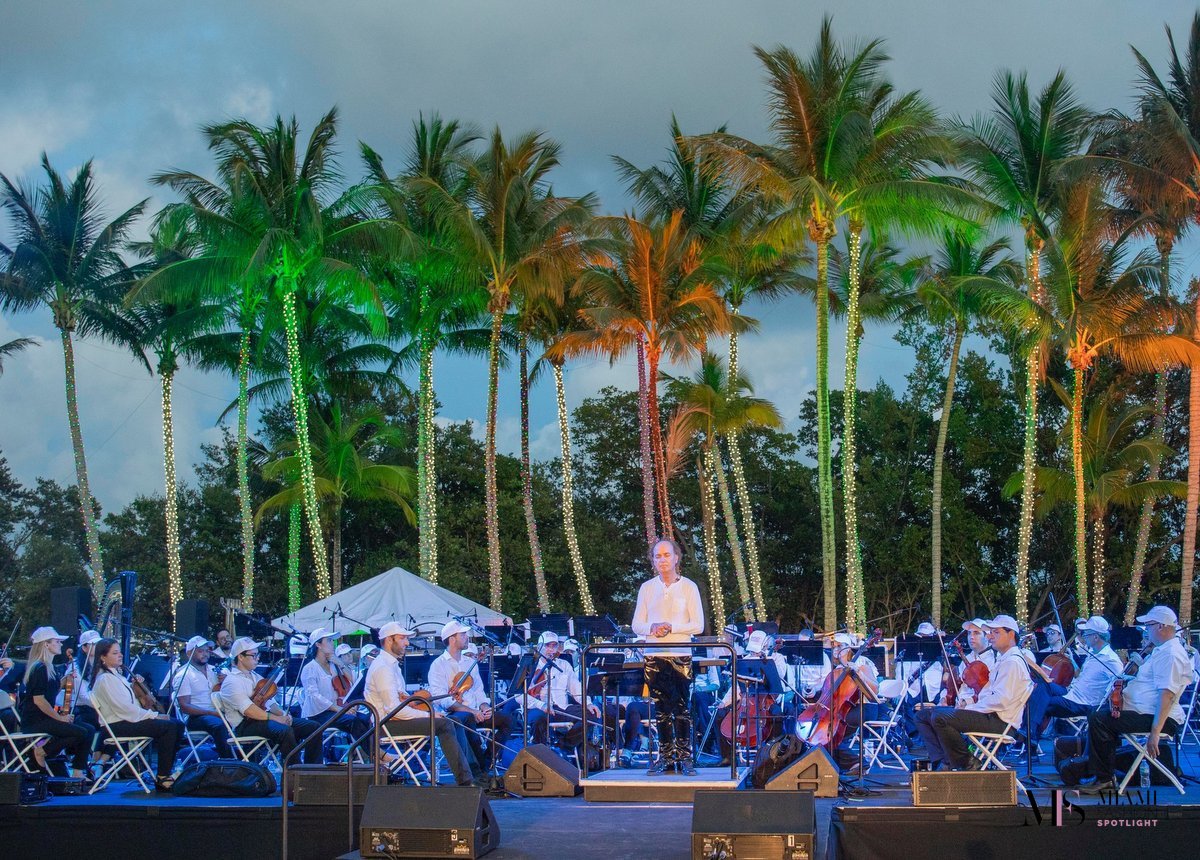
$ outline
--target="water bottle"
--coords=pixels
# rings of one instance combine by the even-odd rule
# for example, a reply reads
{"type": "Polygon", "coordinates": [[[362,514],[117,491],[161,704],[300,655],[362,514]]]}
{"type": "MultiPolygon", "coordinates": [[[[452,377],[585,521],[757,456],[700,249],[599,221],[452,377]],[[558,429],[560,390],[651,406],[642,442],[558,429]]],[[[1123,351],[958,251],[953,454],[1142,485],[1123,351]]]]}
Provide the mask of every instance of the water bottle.
{"type": "Polygon", "coordinates": [[[1150,767],[1147,759],[1143,757],[1139,766],[1139,785],[1141,790],[1146,791],[1150,789],[1150,767]]]}

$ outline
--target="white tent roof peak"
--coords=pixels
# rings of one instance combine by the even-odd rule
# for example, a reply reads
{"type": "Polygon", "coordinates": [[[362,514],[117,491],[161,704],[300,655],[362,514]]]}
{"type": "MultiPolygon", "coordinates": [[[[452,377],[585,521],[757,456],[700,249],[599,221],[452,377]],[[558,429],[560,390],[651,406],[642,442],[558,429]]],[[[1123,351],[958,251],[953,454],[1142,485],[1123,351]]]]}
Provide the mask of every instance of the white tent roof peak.
{"type": "Polygon", "coordinates": [[[394,567],[376,576],[347,588],[327,598],[275,619],[275,626],[289,626],[306,633],[320,627],[344,634],[362,631],[364,626],[377,628],[389,621],[398,621],[407,625],[443,625],[450,616],[473,615],[479,625],[512,623],[508,617],[399,567],[394,567]]]}

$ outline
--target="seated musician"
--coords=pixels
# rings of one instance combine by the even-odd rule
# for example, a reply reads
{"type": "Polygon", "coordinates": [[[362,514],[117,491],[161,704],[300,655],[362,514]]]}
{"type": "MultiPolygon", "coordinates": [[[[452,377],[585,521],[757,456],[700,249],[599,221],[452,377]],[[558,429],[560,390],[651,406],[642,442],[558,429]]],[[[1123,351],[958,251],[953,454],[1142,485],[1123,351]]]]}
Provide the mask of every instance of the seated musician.
{"type": "MultiPolygon", "coordinates": [[[[771,639],[765,631],[755,630],[747,638],[744,648],[744,659],[771,659],[781,677],[785,676],[788,666],[782,654],[770,654],[771,639]]],[[[729,685],[713,717],[720,755],[719,767],[729,767],[733,749],[732,736],[727,737],[720,729],[732,706],[733,684],[729,685]]],[[[761,738],[767,738],[775,734],[772,723],[778,724],[779,718],[783,712],[781,703],[777,701],[771,705],[770,710],[762,715],[763,725],[761,738]]],[[[745,683],[739,682],[738,687],[739,702],[745,696],[766,693],[765,689],[755,689],[758,685],[749,686],[745,683]]]]}
{"type": "Polygon", "coordinates": [[[285,756],[302,742],[304,746],[303,757],[306,764],[322,764],[322,736],[316,730],[320,724],[301,718],[295,718],[281,709],[273,697],[258,705],[252,699],[258,681],[265,679],[255,671],[259,661],[259,643],[248,637],[240,637],[229,647],[234,666],[223,679],[219,693],[219,703],[225,717],[237,736],[253,736],[269,738],[285,756]]]}
{"type": "Polygon", "coordinates": [[[95,661],[95,648],[102,638],[96,630],[88,630],[81,633],[79,640],[79,652],[65,669],[65,673],[74,675],[74,712],[76,721],[88,724],[98,731],[100,727],[99,719],[92,700],[90,680],[94,673],[95,661]]]}
{"type": "Polygon", "coordinates": [[[231,659],[232,637],[229,631],[225,629],[220,629],[215,636],[215,646],[212,653],[221,661],[227,661],[231,659]]]}
{"type": "Polygon", "coordinates": [[[970,755],[963,732],[1003,733],[1008,725],[1018,730],[1022,723],[1024,700],[1032,683],[1029,670],[1017,644],[1019,629],[1017,622],[1010,615],[999,615],[994,620],[983,622],[978,619],[969,623],[983,630],[992,650],[998,655],[989,673],[988,683],[981,689],[976,700],[964,687],[955,707],[925,707],[917,711],[917,728],[928,751],[931,770],[936,770],[943,765],[955,770],[977,770],[982,768],[982,762],[970,755]]]}
{"type": "Polygon", "coordinates": [[[11,673],[15,666],[14,661],[7,657],[0,657],[0,684],[5,684],[0,690],[0,722],[8,732],[19,732],[19,720],[17,716],[9,686],[4,683],[12,677],[11,673]]]}
{"type": "MultiPolygon", "coordinates": [[[[814,662],[800,665],[796,673],[797,685],[803,697],[810,700],[820,692],[826,678],[832,669],[832,665],[829,654],[823,652],[820,665],[814,662]]],[[[799,641],[814,641],[814,631],[810,628],[803,628],[798,635],[799,641]]]]}
{"type": "Polygon", "coordinates": [[[451,687],[456,675],[470,670],[471,687],[459,695],[441,699],[438,706],[455,725],[460,747],[470,750],[474,757],[474,772],[482,777],[488,771],[491,753],[483,737],[477,730],[481,728],[493,729],[492,743],[502,748],[512,732],[512,716],[519,706],[514,699],[493,712],[475,657],[466,656],[470,629],[453,618],[443,626],[440,634],[447,647],[431,664],[428,671],[428,685],[431,696],[438,699],[451,693],[451,687]]]}
{"type": "MultiPolygon", "coordinates": [[[[561,645],[558,635],[551,631],[544,631],[538,639],[538,659],[530,673],[529,688],[531,698],[536,698],[536,702],[531,702],[528,719],[534,743],[548,743],[549,721],[568,721],[574,723],[564,737],[564,745],[577,749],[583,742],[582,713],[585,702],[590,717],[599,718],[601,713],[598,707],[586,699],[581,684],[579,674],[571,664],[559,656],[561,645]]],[[[607,728],[614,731],[617,723],[617,711],[609,705],[604,715],[607,728]]]]}
{"type": "MultiPolygon", "coordinates": [[[[380,649],[366,673],[364,699],[377,710],[380,718],[387,718],[409,695],[399,660],[404,655],[413,632],[394,621],[384,624],[379,631],[380,649]]],[[[463,749],[458,743],[453,722],[435,714],[433,719],[435,735],[458,785],[465,786],[472,785],[487,786],[473,780],[469,763],[463,749]]],[[[391,733],[398,736],[427,735],[429,728],[429,710],[418,708],[409,703],[389,718],[388,726],[391,733]]]]}
{"type": "MultiPolygon", "coordinates": [[[[310,634],[308,659],[300,674],[300,684],[304,692],[300,716],[321,724],[330,718],[347,699],[341,700],[334,687],[334,678],[338,677],[348,696],[352,688],[352,674],[334,659],[334,640],[338,634],[319,628],[310,634]]],[[[332,727],[348,734],[353,739],[363,738],[371,729],[370,721],[349,710],[340,716],[332,727]]]]}
{"type": "MultiPolygon", "coordinates": [[[[991,646],[984,626],[986,622],[982,619],[976,618],[962,623],[962,630],[967,631],[969,648],[965,653],[965,657],[958,667],[956,678],[961,678],[963,668],[974,662],[981,662],[988,667],[990,676],[997,660],[996,652],[991,646]]],[[[973,701],[973,692],[965,686],[957,686],[958,704],[965,704],[973,701]]],[[[942,684],[936,700],[939,705],[944,704],[952,691],[942,684]]]]}
{"type": "Polygon", "coordinates": [[[35,747],[33,753],[37,766],[49,774],[47,759],[65,751],[71,756],[71,775],[90,781],[86,771],[96,729],[76,719],[72,713],[59,713],[55,706],[60,690],[60,680],[52,659],[62,652],[62,643],[67,637],[60,635],[51,627],[38,627],[31,635],[32,646],[26,666],[23,680],[25,692],[20,701],[20,721],[22,732],[49,734],[52,739],[44,745],[35,747]]]}
{"type": "Polygon", "coordinates": [[[1088,748],[1089,770],[1096,780],[1083,791],[1097,792],[1116,788],[1113,779],[1116,751],[1123,733],[1148,733],[1146,748],[1151,758],[1159,758],[1162,735],[1174,736],[1185,719],[1179,696],[1193,681],[1192,665],[1184,646],[1177,637],[1178,620],[1173,610],[1160,604],[1136,619],[1145,626],[1153,648],[1134,676],[1124,684],[1119,716],[1114,717],[1110,708],[1102,706],[1088,715],[1088,748]]]}
{"type": "MultiPolygon", "coordinates": [[[[924,661],[907,654],[901,649],[896,658],[896,678],[905,684],[905,696],[901,705],[901,711],[906,731],[910,739],[916,737],[915,712],[916,706],[922,703],[936,702],[940,691],[944,663],[939,659],[924,661]]],[[[935,643],[939,632],[929,620],[919,624],[914,634],[914,638],[925,639],[935,643]]]]}
{"type": "MultiPolygon", "coordinates": [[[[870,693],[870,697],[862,701],[861,716],[862,721],[870,721],[879,719],[880,704],[870,701],[878,695],[879,682],[878,669],[873,660],[864,653],[854,659],[854,653],[861,643],[857,636],[847,633],[838,633],[833,636],[834,643],[832,652],[833,664],[831,676],[836,678],[841,670],[850,670],[855,672],[861,685],[870,693]]],[[[846,717],[847,739],[860,724],[860,708],[856,706],[850,710],[846,717]]]]}
{"type": "Polygon", "coordinates": [[[232,756],[228,741],[229,734],[212,704],[211,692],[218,682],[217,672],[208,664],[215,644],[201,636],[193,636],[185,645],[185,661],[174,682],[177,708],[185,721],[186,730],[194,732],[203,732],[209,735],[219,758],[228,759],[232,756]]]}
{"type": "Polygon", "coordinates": [[[1086,716],[1101,703],[1116,676],[1120,674],[1122,666],[1120,659],[1109,645],[1110,625],[1103,617],[1096,615],[1076,624],[1077,636],[1088,656],[1068,687],[1051,683],[1037,684],[1029,700],[1030,733],[1035,741],[1040,740],[1042,724],[1046,718],[1086,716]]]}
{"type": "Polygon", "coordinates": [[[154,739],[157,760],[155,786],[158,791],[169,791],[174,784],[173,773],[176,753],[183,740],[183,724],[167,715],[144,707],[139,703],[130,681],[123,674],[123,656],[119,643],[112,639],[101,639],[95,646],[95,666],[92,678],[92,696],[97,712],[101,715],[115,737],[150,737],[154,739]]]}

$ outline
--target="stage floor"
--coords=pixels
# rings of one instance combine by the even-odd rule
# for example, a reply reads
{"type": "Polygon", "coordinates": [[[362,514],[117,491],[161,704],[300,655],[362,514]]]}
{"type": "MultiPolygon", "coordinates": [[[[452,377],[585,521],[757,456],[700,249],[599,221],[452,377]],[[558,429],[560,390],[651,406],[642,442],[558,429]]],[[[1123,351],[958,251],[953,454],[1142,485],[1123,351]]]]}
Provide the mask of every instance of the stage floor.
{"type": "MultiPolygon", "coordinates": [[[[280,798],[257,800],[196,799],[151,795],[130,788],[131,783],[119,783],[93,797],[60,797],[35,807],[0,807],[0,844],[5,846],[5,856],[34,856],[34,852],[66,857],[87,856],[91,860],[164,856],[160,849],[169,845],[172,859],[251,856],[267,860],[278,856],[280,798]],[[239,847],[255,845],[253,852],[239,856],[239,847]]],[[[690,858],[691,803],[631,802],[589,803],[581,796],[572,798],[506,798],[490,800],[501,831],[500,847],[488,856],[503,860],[600,860],[660,858],[670,860],[690,858]]],[[[346,808],[340,807],[292,807],[291,854],[295,860],[329,860],[346,851],[346,808]]],[[[867,785],[874,793],[865,797],[817,798],[816,857],[825,857],[833,808],[912,806],[907,774],[891,771],[869,775],[883,785],[867,785]]],[[[1157,787],[1157,804],[1200,806],[1200,787],[1186,782],[1187,794],[1181,797],[1173,788],[1157,787]]],[[[1043,809],[1050,806],[1050,790],[1058,782],[1049,761],[1034,766],[1034,774],[1052,785],[1029,785],[1043,809]]],[[[1200,775],[1200,757],[1195,746],[1185,749],[1184,772],[1200,775]]],[[[1071,796],[1073,803],[1099,804],[1098,798],[1071,796]]],[[[1019,766],[1017,776],[1024,778],[1024,766],[1019,766]]]]}

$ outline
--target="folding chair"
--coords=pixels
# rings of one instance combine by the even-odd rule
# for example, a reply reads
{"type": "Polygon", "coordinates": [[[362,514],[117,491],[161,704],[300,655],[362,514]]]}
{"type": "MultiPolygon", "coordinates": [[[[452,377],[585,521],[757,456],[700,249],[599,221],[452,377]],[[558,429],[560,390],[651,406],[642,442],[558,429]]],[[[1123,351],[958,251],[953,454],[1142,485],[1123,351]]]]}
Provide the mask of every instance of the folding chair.
{"type": "MultiPolygon", "coordinates": [[[[1017,739],[1012,734],[1019,729],[1009,722],[1001,733],[977,732],[968,732],[964,733],[969,742],[976,747],[976,756],[982,760],[983,764],[982,770],[1012,770],[1000,760],[999,755],[1002,747],[1015,743],[1017,739]]],[[[1025,704],[1034,689],[1034,684],[1030,682],[1020,700],[1018,713],[1023,714],[1025,704]]],[[[1017,785],[1023,792],[1024,787],[1018,778],[1017,785]]]]}
{"type": "MultiPolygon", "coordinates": [[[[420,754],[424,750],[429,746],[429,738],[428,734],[410,735],[394,734],[389,723],[384,723],[380,735],[380,748],[395,757],[392,761],[383,763],[392,776],[402,778],[406,774],[415,783],[419,783],[423,776],[435,781],[420,754]]],[[[436,767],[436,751],[430,750],[432,762],[436,767]]]]}
{"type": "Polygon", "coordinates": [[[1189,736],[1192,742],[1200,743],[1200,732],[1198,732],[1197,724],[1200,720],[1200,715],[1196,715],[1195,709],[1200,688],[1195,682],[1183,693],[1190,696],[1185,713],[1185,718],[1178,741],[1181,745],[1189,743],[1189,736]]]}
{"type": "Polygon", "coordinates": [[[171,704],[176,719],[185,725],[184,740],[187,750],[180,764],[181,769],[193,762],[202,763],[198,750],[207,743],[212,744],[212,738],[207,732],[186,730],[187,716],[180,710],[177,700],[171,704]]]}
{"type": "Polygon", "coordinates": [[[4,742],[11,751],[10,757],[8,749],[3,749],[4,757],[0,772],[14,772],[19,769],[26,773],[34,773],[36,766],[31,767],[28,762],[33,759],[32,752],[37,745],[51,738],[51,736],[43,733],[10,732],[0,720],[0,731],[4,742]]]}
{"type": "Polygon", "coordinates": [[[143,772],[150,773],[151,768],[143,752],[154,739],[146,736],[117,737],[102,713],[97,709],[101,727],[107,736],[103,741],[103,747],[113,747],[114,754],[102,771],[99,777],[90,789],[88,794],[93,794],[114,780],[123,767],[129,767],[144,792],[150,794],[152,790],[143,777],[143,772]]]}
{"type": "Polygon", "coordinates": [[[1146,745],[1149,734],[1144,732],[1121,734],[1122,740],[1129,744],[1136,750],[1137,754],[1132,764],[1119,784],[1117,794],[1124,794],[1126,789],[1134,774],[1137,773],[1143,760],[1148,761],[1150,765],[1164,775],[1181,794],[1187,794],[1179,779],[1164,765],[1160,759],[1149,757],[1146,745]]]}
{"type": "Polygon", "coordinates": [[[862,722],[863,735],[862,740],[866,743],[864,767],[868,773],[876,764],[883,770],[892,769],[908,771],[909,767],[891,743],[890,737],[899,720],[903,704],[908,696],[908,690],[900,679],[886,679],[879,684],[879,698],[892,701],[891,712],[888,719],[867,721],[862,722]],[[879,761],[881,756],[885,756],[883,762],[879,761]]]}
{"type": "Polygon", "coordinates": [[[238,736],[229,722],[223,708],[219,692],[213,692],[210,697],[214,709],[220,717],[222,723],[229,735],[229,743],[236,756],[247,762],[253,762],[256,755],[261,755],[266,765],[273,765],[275,770],[282,770],[276,751],[276,747],[269,737],[248,735],[238,736]]]}

